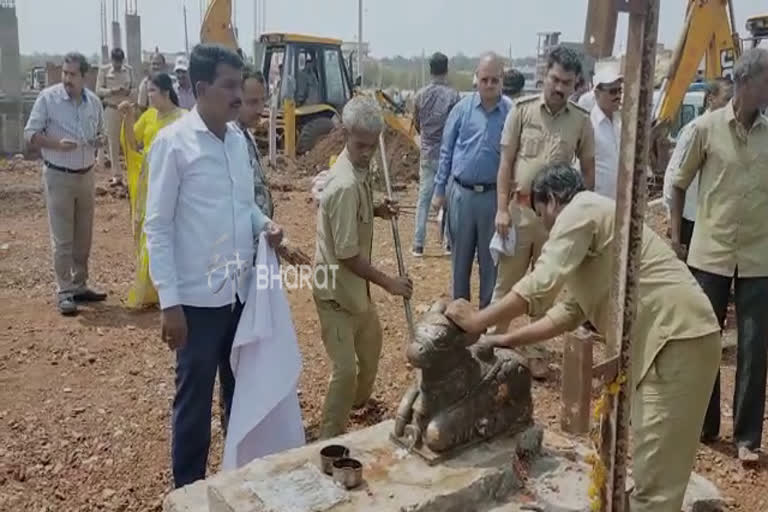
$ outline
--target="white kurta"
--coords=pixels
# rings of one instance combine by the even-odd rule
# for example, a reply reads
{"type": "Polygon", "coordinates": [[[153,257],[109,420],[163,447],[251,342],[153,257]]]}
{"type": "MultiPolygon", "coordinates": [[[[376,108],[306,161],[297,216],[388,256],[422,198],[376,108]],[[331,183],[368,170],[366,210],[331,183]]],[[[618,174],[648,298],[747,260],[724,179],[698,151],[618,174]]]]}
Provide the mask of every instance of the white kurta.
{"type": "Polygon", "coordinates": [[[593,127],[595,139],[595,192],[611,199],[616,199],[616,193],[620,150],[621,128],[621,118],[620,113],[614,114],[613,119],[609,119],[597,104],[591,110],[590,117],[593,127]]]}
{"type": "Polygon", "coordinates": [[[257,458],[304,445],[305,440],[297,389],[301,366],[301,358],[288,301],[282,288],[273,279],[259,278],[260,274],[274,275],[280,271],[275,253],[262,233],[258,246],[257,261],[254,271],[258,274],[252,277],[244,310],[237,328],[231,355],[231,364],[235,379],[235,387],[222,465],[223,470],[239,468],[257,458]]]}

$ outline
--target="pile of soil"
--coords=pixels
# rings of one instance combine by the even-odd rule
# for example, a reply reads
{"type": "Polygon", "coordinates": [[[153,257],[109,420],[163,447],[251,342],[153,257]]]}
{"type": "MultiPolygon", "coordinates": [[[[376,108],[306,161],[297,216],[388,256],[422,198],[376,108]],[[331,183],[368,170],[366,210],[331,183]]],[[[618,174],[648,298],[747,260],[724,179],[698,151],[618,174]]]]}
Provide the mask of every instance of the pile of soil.
{"type": "Polygon", "coordinates": [[[312,176],[328,168],[331,157],[338,155],[343,149],[345,143],[343,129],[338,127],[324,137],[308,152],[299,157],[297,163],[298,170],[303,174],[312,176]]]}
{"type": "MultiPolygon", "coordinates": [[[[409,182],[418,180],[419,172],[419,150],[412,142],[396,131],[387,128],[385,135],[385,141],[392,182],[409,182]]],[[[331,158],[338,155],[344,149],[344,137],[342,128],[337,128],[325,137],[311,150],[297,159],[297,170],[304,176],[312,176],[324,170],[328,169],[331,158]]]]}
{"type": "Polygon", "coordinates": [[[389,164],[390,176],[393,182],[406,183],[419,180],[419,164],[420,154],[419,150],[413,143],[398,132],[388,129],[385,134],[385,143],[387,154],[387,160],[389,164]]]}

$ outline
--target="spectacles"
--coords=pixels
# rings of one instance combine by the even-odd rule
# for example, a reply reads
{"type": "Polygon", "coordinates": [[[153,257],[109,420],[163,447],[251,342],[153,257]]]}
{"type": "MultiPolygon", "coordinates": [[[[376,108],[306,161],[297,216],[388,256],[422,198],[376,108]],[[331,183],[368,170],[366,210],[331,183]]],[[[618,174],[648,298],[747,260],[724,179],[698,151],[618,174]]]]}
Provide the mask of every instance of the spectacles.
{"type": "Polygon", "coordinates": [[[599,86],[598,85],[598,90],[605,92],[613,96],[617,96],[622,94],[624,88],[620,87],[614,87],[609,89],[605,89],[599,86]]]}

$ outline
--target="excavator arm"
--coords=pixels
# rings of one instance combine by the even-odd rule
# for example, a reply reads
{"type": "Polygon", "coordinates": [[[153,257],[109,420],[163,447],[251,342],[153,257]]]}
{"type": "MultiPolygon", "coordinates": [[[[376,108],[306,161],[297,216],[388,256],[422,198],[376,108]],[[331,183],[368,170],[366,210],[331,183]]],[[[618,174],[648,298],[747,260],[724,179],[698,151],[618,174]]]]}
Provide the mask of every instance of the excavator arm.
{"type": "Polygon", "coordinates": [[[207,8],[201,28],[200,39],[202,43],[216,43],[234,50],[238,48],[237,40],[232,23],[232,0],[207,0],[207,8]]]}
{"type": "Polygon", "coordinates": [[[412,118],[408,115],[406,111],[400,107],[382,90],[376,90],[374,96],[381,107],[385,123],[392,129],[399,133],[412,143],[417,149],[420,145],[420,137],[414,127],[412,118]]]}
{"type": "Polygon", "coordinates": [[[667,74],[662,83],[660,98],[654,113],[655,124],[659,127],[668,126],[675,118],[682,104],[689,86],[693,81],[703,58],[705,62],[705,76],[707,80],[731,76],[734,64],[741,53],[741,42],[735,29],[733,17],[733,8],[730,0],[689,0],[687,9],[684,29],[676,48],[667,74]]]}

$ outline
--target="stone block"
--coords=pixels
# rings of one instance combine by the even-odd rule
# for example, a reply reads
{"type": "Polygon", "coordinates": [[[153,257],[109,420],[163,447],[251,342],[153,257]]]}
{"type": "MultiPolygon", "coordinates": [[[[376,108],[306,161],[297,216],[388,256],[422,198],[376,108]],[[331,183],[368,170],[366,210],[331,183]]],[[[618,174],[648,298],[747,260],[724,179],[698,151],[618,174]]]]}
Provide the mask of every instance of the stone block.
{"type": "MultiPolygon", "coordinates": [[[[173,492],[164,501],[165,512],[450,512],[486,511],[491,512],[516,512],[536,510],[542,512],[589,512],[588,489],[589,469],[585,459],[591,450],[579,440],[532,427],[511,438],[501,438],[469,448],[454,459],[431,467],[420,457],[398,448],[388,439],[394,422],[387,422],[334,439],[259,459],[241,469],[216,475],[173,492]],[[351,449],[351,455],[364,463],[364,483],[360,488],[348,491],[337,486],[319,470],[319,450],[327,444],[343,444],[351,449]],[[527,468],[525,477],[518,471],[527,468]]],[[[683,512],[720,512],[723,508],[723,500],[714,485],[699,475],[693,474],[686,493],[683,512]]]]}
{"type": "Polygon", "coordinates": [[[520,452],[535,455],[540,451],[542,429],[535,427],[513,437],[500,438],[470,448],[453,459],[436,466],[430,466],[422,458],[396,447],[389,438],[394,422],[386,421],[376,426],[348,434],[330,441],[318,443],[257,460],[238,470],[219,474],[171,493],[163,504],[165,512],[348,512],[364,510],[368,512],[400,510],[410,512],[463,512],[474,509],[480,503],[490,505],[506,503],[524,484],[517,470],[520,452]],[[331,478],[319,472],[319,450],[327,444],[343,444],[351,449],[351,455],[364,464],[364,483],[360,488],[349,491],[334,487],[331,478]],[[273,490],[281,489],[286,492],[278,493],[273,490]]]}

